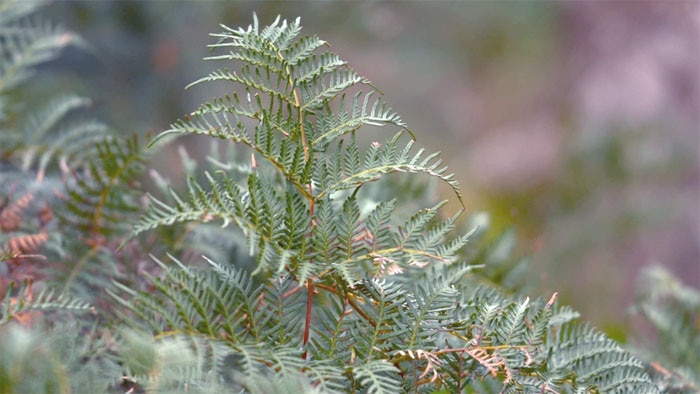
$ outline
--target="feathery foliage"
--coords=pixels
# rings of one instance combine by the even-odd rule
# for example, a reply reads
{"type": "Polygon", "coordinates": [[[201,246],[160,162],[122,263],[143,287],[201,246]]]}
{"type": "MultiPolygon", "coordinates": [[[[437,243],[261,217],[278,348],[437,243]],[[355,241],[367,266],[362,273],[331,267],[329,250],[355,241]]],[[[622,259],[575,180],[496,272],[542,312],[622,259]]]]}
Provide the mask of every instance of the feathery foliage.
{"type": "MultiPolygon", "coordinates": [[[[139,182],[149,157],[135,137],[122,137],[95,122],[73,118],[72,113],[88,103],[85,99],[61,95],[37,112],[2,105],[2,150],[3,200],[0,210],[1,258],[10,275],[0,283],[0,391],[103,392],[357,392],[380,393],[411,392],[616,392],[653,393],[673,385],[650,378],[643,363],[604,334],[578,320],[578,313],[556,301],[524,297],[526,286],[521,280],[527,261],[509,257],[516,239],[511,231],[487,245],[482,238],[487,224],[483,215],[445,214],[445,202],[434,199],[429,181],[446,182],[462,204],[458,184],[435,153],[427,153],[369,80],[357,73],[318,37],[302,35],[299,19],[261,26],[256,17],[248,28],[222,27],[209,60],[223,65],[189,86],[229,86],[229,94],[209,100],[154,138],[150,148],[179,135],[198,134],[212,139],[212,152],[204,165],[191,158],[184,147],[179,151],[186,182],[180,186],[151,171],[154,188],[146,194],[139,182]],[[148,195],[148,207],[140,207],[141,197],[148,195]]],[[[13,7],[0,7],[1,34],[18,35],[3,39],[0,92],[4,105],[10,91],[28,82],[35,65],[55,57],[67,40],[52,38],[52,28],[36,34],[27,16],[34,8],[15,2],[13,7]],[[36,50],[28,36],[44,43],[36,50]],[[27,52],[24,63],[14,60],[27,52]]]]}
{"type": "MultiPolygon", "coordinates": [[[[251,346],[273,352],[275,361],[264,368],[245,368],[246,381],[263,381],[289,370],[311,383],[319,362],[327,369],[327,390],[380,392],[444,390],[454,392],[499,382],[502,391],[617,391],[656,392],[641,363],[603,334],[571,320],[576,316],[570,309],[557,307],[554,296],[549,302],[509,297],[476,283],[480,280],[468,273],[474,268],[458,259],[470,255],[464,248],[478,230],[459,235],[456,223],[461,213],[443,219],[440,203],[413,213],[408,219],[397,221],[398,200],[367,200],[371,183],[382,182],[392,173],[418,173],[444,180],[460,198],[458,184],[435,155],[414,147],[413,134],[406,145],[400,142],[408,127],[386,104],[370,82],[357,74],[335,54],[321,51],[326,43],[314,36],[301,36],[299,21],[277,20],[264,28],[256,21],[246,29],[225,28],[212,48],[229,52],[207,58],[238,67],[218,69],[189,86],[207,83],[228,84],[232,88],[227,96],[212,99],[156,137],[155,141],[176,134],[202,134],[246,147],[251,150],[250,169],[245,180],[225,170],[204,173],[205,183],[189,178],[185,194],[170,190],[169,203],[155,197],[132,235],[179,223],[217,220],[222,227],[235,226],[243,234],[256,265],[251,274],[208,259],[209,268],[189,268],[174,258],[175,266],[162,265],[166,276],[149,278],[157,293],[136,292],[122,285],[115,297],[148,324],[157,336],[183,333],[227,344],[236,353],[251,346]],[[393,126],[401,131],[390,139],[375,135],[366,151],[356,142],[356,135],[368,129],[364,126],[393,126]]],[[[506,261],[512,233],[491,248],[471,252],[471,261],[486,264],[492,272],[482,277],[516,284],[503,269],[491,268],[495,261],[506,261]]]]}
{"type": "Polygon", "coordinates": [[[700,292],[682,284],[676,277],[660,266],[653,266],[645,269],[639,279],[636,304],[633,310],[651,324],[656,332],[656,340],[642,347],[640,342],[634,347],[648,363],[648,368],[653,379],[665,392],[678,393],[691,393],[700,391],[700,292]]]}
{"type": "Polygon", "coordinates": [[[131,215],[137,215],[140,210],[138,176],[143,169],[147,157],[136,138],[116,135],[106,124],[89,116],[91,100],[71,94],[50,92],[43,86],[28,89],[38,65],[52,61],[68,46],[85,46],[81,38],[33,15],[43,1],[8,1],[0,5],[0,71],[0,98],[3,104],[0,121],[0,147],[2,151],[0,171],[2,199],[0,215],[0,253],[8,263],[8,274],[0,278],[0,292],[9,291],[11,283],[30,278],[36,282],[46,277],[54,278],[64,294],[78,295],[89,301],[105,296],[98,290],[110,285],[112,279],[119,276],[120,256],[113,252],[113,247],[123,241],[131,215]]]}

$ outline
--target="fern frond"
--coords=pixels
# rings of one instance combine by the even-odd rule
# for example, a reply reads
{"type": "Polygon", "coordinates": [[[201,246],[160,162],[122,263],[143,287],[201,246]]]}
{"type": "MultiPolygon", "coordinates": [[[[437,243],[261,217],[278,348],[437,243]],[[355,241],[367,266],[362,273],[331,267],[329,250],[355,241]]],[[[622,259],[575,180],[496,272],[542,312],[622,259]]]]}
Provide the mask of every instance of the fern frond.
{"type": "Polygon", "coordinates": [[[358,237],[362,230],[360,223],[360,212],[359,207],[355,198],[351,197],[343,202],[342,209],[336,212],[336,216],[333,219],[335,223],[336,242],[332,250],[332,261],[352,261],[358,256],[367,252],[366,244],[358,237]]]}
{"type": "Polygon", "coordinates": [[[615,342],[586,324],[571,326],[561,330],[548,345],[550,349],[548,360],[548,367],[554,371],[560,370],[575,371],[578,384],[584,387],[595,387],[604,392],[617,391],[641,393],[657,393],[658,389],[650,380],[642,364],[629,353],[625,351],[615,342]]]}
{"type": "Polygon", "coordinates": [[[442,327],[447,326],[454,318],[454,311],[456,307],[457,291],[454,287],[438,279],[435,283],[416,283],[409,295],[403,320],[411,323],[410,334],[406,337],[405,349],[414,349],[423,347],[427,344],[437,343],[438,334],[442,327]]]}
{"type": "Polygon", "coordinates": [[[684,284],[666,269],[660,266],[652,266],[643,270],[638,280],[637,289],[637,299],[634,310],[654,327],[656,334],[656,340],[651,342],[645,338],[636,340],[632,350],[648,363],[648,369],[654,380],[666,392],[690,393],[700,390],[700,327],[697,323],[700,313],[700,291],[684,284]]]}
{"type": "MultiPolygon", "coordinates": [[[[318,54],[310,54],[306,51],[300,51],[299,54],[291,54],[288,62],[290,63],[293,80],[298,84],[307,84],[332,70],[334,70],[347,65],[347,62],[343,60],[335,53],[326,52],[318,54]],[[309,55],[311,61],[306,61],[302,62],[302,60],[309,59],[309,55]]],[[[305,49],[310,47],[308,44],[305,49]]]]}
{"type": "MultiPolygon", "coordinates": [[[[70,383],[72,392],[76,392],[88,390],[96,392],[107,392],[122,375],[122,369],[115,358],[114,353],[110,348],[114,345],[114,337],[111,331],[95,322],[80,321],[55,322],[48,332],[35,332],[43,337],[41,341],[49,344],[53,353],[64,371],[69,371],[68,379],[70,383]]],[[[54,362],[51,357],[47,357],[43,362],[54,362]]],[[[42,362],[38,359],[34,359],[33,363],[42,362]]],[[[32,374],[35,379],[38,375],[32,374]]]]}
{"type": "Polygon", "coordinates": [[[345,369],[344,367],[333,365],[331,360],[320,360],[318,361],[310,362],[304,370],[304,375],[307,381],[321,393],[343,393],[347,392],[347,377],[343,374],[345,369]]]}
{"type": "Polygon", "coordinates": [[[301,90],[303,103],[300,108],[302,111],[312,113],[321,108],[330,100],[334,98],[351,87],[360,84],[369,84],[369,81],[357,74],[352,69],[335,69],[312,79],[309,84],[303,84],[299,86],[301,90]]]}
{"type": "Polygon", "coordinates": [[[372,360],[352,368],[353,378],[359,383],[358,386],[368,393],[377,394],[388,394],[395,393],[400,384],[400,380],[398,377],[398,369],[393,365],[384,360],[372,360]]]}
{"type": "Polygon", "coordinates": [[[408,130],[408,125],[394,112],[388,108],[381,98],[373,97],[375,92],[370,91],[369,93],[357,92],[353,97],[351,107],[347,108],[345,101],[345,94],[341,95],[338,109],[332,110],[327,102],[322,109],[316,112],[316,125],[309,134],[312,139],[310,144],[318,150],[323,150],[331,142],[341,137],[357,130],[363,125],[382,126],[389,124],[408,130]]]}
{"type": "Polygon", "coordinates": [[[370,235],[373,242],[373,250],[380,250],[389,247],[392,241],[391,223],[392,215],[396,208],[397,202],[395,199],[387,202],[384,201],[379,203],[367,216],[366,221],[366,228],[370,235]]]}
{"type": "Polygon", "coordinates": [[[439,209],[443,206],[444,202],[438,204],[431,208],[420,211],[399,227],[398,233],[395,237],[398,249],[403,255],[404,263],[421,267],[432,261],[439,261],[447,263],[454,261],[457,251],[466,245],[470,234],[465,235],[446,242],[447,235],[454,229],[455,223],[461,212],[459,212],[450,218],[432,225],[431,221],[435,218],[439,209]]]}
{"type": "Polygon", "coordinates": [[[248,145],[276,167],[304,196],[307,192],[303,186],[308,183],[313,167],[313,158],[308,151],[322,151],[328,143],[365,125],[393,124],[407,131],[406,125],[397,114],[388,109],[382,100],[373,96],[373,92],[355,95],[350,109],[345,109],[345,91],[353,85],[370,83],[356,74],[333,54],[323,53],[317,57],[315,51],[325,43],[313,37],[306,37],[295,40],[300,28],[298,20],[289,24],[285,21],[270,25],[266,36],[255,30],[253,25],[246,29],[228,29],[218,36],[221,40],[213,48],[232,47],[237,50],[225,55],[212,57],[208,60],[237,60],[243,63],[238,71],[218,70],[194,82],[190,86],[208,82],[232,81],[241,88],[227,96],[207,102],[189,116],[171,125],[170,129],[160,134],[156,140],[168,135],[185,133],[204,134],[248,145]],[[330,110],[329,103],[340,94],[343,110],[336,115],[330,110]],[[299,75],[297,70],[305,70],[299,75]],[[288,152],[295,152],[291,157],[288,152]]]}
{"type": "Polygon", "coordinates": [[[248,240],[251,256],[256,255],[258,263],[257,271],[263,271],[274,265],[279,272],[290,264],[291,259],[299,253],[297,249],[286,249],[290,244],[296,248],[301,240],[298,232],[293,231],[281,232],[277,230],[284,228],[284,221],[301,220],[301,214],[295,210],[303,208],[303,204],[291,197],[286,200],[254,174],[249,177],[247,190],[224,176],[221,182],[216,180],[210,174],[205,173],[211,189],[207,190],[191,178],[188,182],[189,191],[186,199],[180,197],[172,190],[171,195],[175,202],[174,207],[152,196],[150,205],[147,212],[133,231],[132,236],[153,228],[191,221],[208,221],[214,219],[223,219],[223,226],[233,223],[243,231],[248,240]],[[288,210],[288,215],[277,215],[281,210],[288,210]]]}
{"type": "MultiPolygon", "coordinates": [[[[246,272],[224,266],[205,258],[212,270],[196,270],[186,267],[176,259],[171,257],[176,267],[168,267],[156,260],[166,272],[163,278],[148,276],[149,281],[159,292],[156,298],[148,293],[138,292],[118,283],[114,283],[120,293],[110,292],[113,297],[151,327],[158,335],[167,335],[172,332],[179,332],[199,335],[233,344],[259,343],[267,339],[262,332],[268,333],[281,325],[286,328],[294,327],[293,323],[273,320],[279,311],[266,305],[262,286],[254,284],[253,280],[246,272]]],[[[273,294],[268,295],[267,301],[289,305],[283,300],[274,300],[273,294]]]]}
{"type": "Polygon", "coordinates": [[[91,305],[80,299],[64,292],[59,292],[54,289],[46,289],[42,290],[37,293],[33,292],[32,282],[25,280],[15,293],[14,289],[15,283],[11,281],[0,305],[0,326],[6,324],[13,319],[22,319],[22,315],[30,311],[45,311],[58,310],[78,312],[94,312],[95,310],[91,305]]]}
{"type": "MultiPolygon", "coordinates": [[[[263,56],[272,59],[280,59],[280,52],[292,54],[296,53],[313,52],[316,48],[313,47],[317,39],[312,41],[312,45],[303,45],[301,50],[299,47],[289,48],[295,44],[293,40],[297,37],[301,30],[300,19],[298,18],[290,24],[278,16],[275,21],[260,31],[257,16],[254,15],[254,23],[246,28],[238,28],[236,29],[223,25],[224,32],[210,35],[219,38],[218,43],[209,45],[211,49],[231,47],[235,47],[254,52],[259,56],[263,56]]],[[[227,59],[235,59],[235,53],[221,56],[227,59]]],[[[316,47],[325,44],[321,41],[316,47]]]]}
{"type": "Polygon", "coordinates": [[[63,222],[75,227],[85,235],[91,237],[108,236],[125,230],[124,223],[125,215],[133,214],[139,210],[138,197],[134,182],[143,170],[146,157],[140,147],[136,134],[132,137],[123,139],[117,138],[104,140],[95,145],[96,155],[90,162],[86,171],[79,173],[74,173],[68,185],[68,198],[66,202],[66,211],[61,216],[63,222]]]}
{"type": "Polygon", "coordinates": [[[398,324],[401,320],[401,312],[407,296],[405,290],[397,283],[384,280],[363,280],[358,286],[364,304],[369,305],[364,310],[368,318],[357,320],[351,329],[352,337],[356,339],[355,350],[359,359],[364,359],[368,361],[385,358],[391,349],[392,343],[405,335],[409,327],[398,324]]]}
{"type": "Polygon", "coordinates": [[[36,266],[40,278],[47,277],[65,292],[84,300],[94,305],[103,305],[98,311],[102,314],[109,309],[102,304],[105,288],[110,288],[112,280],[124,278],[123,263],[111,248],[116,244],[109,245],[109,239],[85,237],[70,227],[62,227],[61,231],[49,232],[49,237],[42,249],[47,260],[36,266]]]}
{"type": "Polygon", "coordinates": [[[357,281],[369,270],[377,276],[396,274],[410,267],[422,267],[432,262],[451,263],[456,256],[455,252],[464,246],[468,240],[468,235],[445,241],[446,235],[453,228],[457,215],[434,226],[431,222],[442,204],[422,211],[396,230],[391,229],[389,221],[395,202],[383,203],[378,205],[369,213],[366,221],[362,219],[356,202],[352,196],[344,200],[343,205],[340,209],[334,208],[331,201],[321,201],[317,204],[311,238],[311,252],[305,258],[309,261],[299,261],[300,278],[304,279],[316,275],[324,277],[336,272],[348,286],[357,281]]]}
{"type": "Polygon", "coordinates": [[[350,334],[351,322],[355,319],[347,313],[351,311],[348,301],[342,301],[337,297],[329,297],[326,308],[317,309],[318,321],[310,340],[310,348],[314,358],[324,360],[322,359],[336,360],[339,365],[341,360],[346,360],[350,359],[352,349],[351,346],[354,341],[350,334]]]}
{"type": "Polygon", "coordinates": [[[295,350],[282,348],[271,351],[262,352],[258,349],[242,349],[247,364],[253,354],[258,358],[253,362],[254,368],[244,367],[242,373],[235,375],[233,381],[234,387],[240,385],[245,392],[262,394],[280,392],[303,393],[339,393],[346,392],[345,377],[341,374],[342,369],[331,366],[324,362],[311,362],[304,366],[300,365],[298,354],[295,350]]]}
{"type": "Polygon", "coordinates": [[[274,74],[263,71],[256,67],[252,67],[248,65],[243,65],[239,71],[219,70],[213,72],[208,75],[193,82],[188,87],[207,82],[229,82],[239,84],[250,90],[257,91],[264,95],[276,98],[289,105],[295,105],[295,100],[287,83],[287,79],[284,75],[274,74]]]}
{"type": "Polygon", "coordinates": [[[5,25],[22,19],[34,13],[47,3],[45,0],[32,0],[28,1],[16,0],[5,0],[0,3],[0,25],[5,25]]]}
{"type": "Polygon", "coordinates": [[[373,143],[368,150],[359,169],[354,166],[343,167],[349,163],[355,163],[359,161],[357,157],[358,153],[352,148],[347,148],[343,151],[340,145],[338,157],[328,155],[317,166],[318,173],[317,178],[322,180],[322,188],[316,198],[318,199],[339,191],[357,188],[368,182],[372,182],[387,174],[396,173],[423,173],[439,178],[448,184],[461,202],[461,195],[458,183],[455,179],[454,174],[446,174],[448,168],[442,165],[442,161],[437,159],[438,153],[434,153],[424,157],[424,148],[412,154],[413,141],[409,141],[403,149],[399,148],[398,144],[401,134],[396,134],[390,141],[383,143],[373,143]],[[346,158],[346,154],[352,157],[346,158]]]}
{"type": "Polygon", "coordinates": [[[0,229],[7,231],[13,231],[19,229],[24,220],[22,219],[35,199],[35,195],[31,192],[27,192],[20,197],[13,200],[10,195],[3,199],[3,204],[2,211],[0,211],[0,229]]]}
{"type": "Polygon", "coordinates": [[[324,42],[316,37],[300,37],[299,19],[291,23],[279,18],[267,27],[260,26],[256,17],[247,30],[224,27],[212,49],[229,51],[207,59],[233,61],[235,72],[220,68],[189,86],[210,83],[233,85],[231,95],[211,100],[155,138],[174,134],[201,134],[243,145],[251,151],[250,165],[243,171],[215,159],[219,176],[205,171],[201,182],[189,156],[183,165],[190,176],[185,193],[168,189],[169,196],[154,199],[132,234],[185,222],[205,223],[216,221],[240,231],[256,264],[253,274],[209,259],[203,268],[190,267],[173,258],[173,267],[159,262],[163,275],[147,275],[151,292],[134,290],[122,283],[110,292],[126,311],[120,314],[147,323],[159,339],[180,336],[221,344],[231,350],[227,367],[235,372],[227,381],[234,390],[261,392],[283,389],[378,392],[477,391],[511,393],[522,392],[653,391],[654,387],[639,362],[606,336],[573,321],[579,314],[550,301],[503,294],[500,282],[516,288],[527,259],[514,263],[510,256],[515,236],[508,232],[489,247],[464,250],[466,244],[484,233],[473,225],[463,234],[457,223],[462,212],[443,218],[439,214],[445,202],[425,204],[421,193],[421,209],[402,211],[395,187],[381,193],[372,190],[389,174],[415,173],[446,182],[462,202],[458,184],[435,153],[415,148],[414,142],[399,143],[407,125],[379,97],[370,83],[335,55],[323,51],[324,42]],[[387,142],[375,140],[366,151],[356,144],[355,135],[364,126],[397,126],[400,132],[387,142]],[[470,274],[475,263],[484,267],[482,276],[470,274]],[[358,92],[360,85],[371,88],[369,93],[358,92]]]}
{"type": "Polygon", "coordinates": [[[551,319],[548,324],[553,327],[560,326],[573,321],[580,318],[580,313],[576,311],[571,307],[565,305],[557,308],[556,312],[553,312],[551,319]]]}
{"type": "Polygon", "coordinates": [[[528,310],[530,300],[527,298],[521,303],[513,303],[506,308],[502,317],[502,321],[498,323],[499,327],[497,334],[501,343],[511,343],[524,335],[528,331],[528,327],[525,322],[526,313],[528,310]]]}
{"type": "Polygon", "coordinates": [[[29,255],[36,254],[46,243],[49,239],[49,235],[45,230],[37,233],[21,233],[23,232],[8,234],[3,234],[0,236],[0,240],[4,241],[1,248],[11,254],[20,255],[29,255]]]}
{"type": "Polygon", "coordinates": [[[56,58],[64,48],[71,44],[83,45],[82,40],[77,36],[61,28],[45,22],[41,24],[31,21],[30,14],[42,3],[34,1],[21,2],[9,1],[0,10],[0,72],[0,94],[5,94],[8,90],[12,89],[25,82],[34,74],[34,67],[56,58]]]}
{"type": "Polygon", "coordinates": [[[259,345],[249,344],[235,346],[235,350],[237,358],[234,366],[240,371],[240,376],[237,378],[244,382],[249,381],[253,384],[266,380],[270,375],[265,362],[267,355],[270,350],[259,345]]]}
{"type": "Polygon", "coordinates": [[[255,393],[263,393],[284,391],[301,392],[343,392],[344,382],[341,369],[321,360],[317,361],[305,362],[301,357],[298,349],[286,347],[279,347],[267,348],[255,345],[242,345],[233,347],[232,352],[236,359],[231,367],[238,372],[234,374],[232,381],[234,387],[239,386],[248,392],[255,393]]]}
{"type": "Polygon", "coordinates": [[[281,106],[277,109],[273,108],[274,98],[268,108],[263,104],[257,94],[254,104],[248,93],[248,108],[244,108],[240,102],[238,95],[234,93],[233,99],[228,97],[208,103],[190,116],[171,125],[170,129],[158,135],[150,145],[170,134],[202,134],[246,145],[268,162],[276,169],[303,195],[310,197],[306,187],[313,168],[313,160],[305,160],[303,145],[288,138],[281,138],[277,134],[289,135],[294,133],[298,126],[289,120],[288,116],[284,113],[281,106]],[[253,137],[246,127],[243,117],[253,118],[259,124],[253,137]]]}
{"type": "Polygon", "coordinates": [[[289,276],[281,276],[271,281],[266,287],[264,293],[265,303],[261,311],[268,316],[264,319],[263,337],[274,339],[274,344],[278,346],[300,347],[302,336],[304,320],[305,295],[298,286],[297,282],[292,280],[289,276]]]}
{"type": "MultiPolygon", "coordinates": [[[[49,101],[45,103],[37,110],[33,111],[30,115],[23,118],[19,128],[20,132],[13,134],[9,134],[2,137],[10,139],[14,137],[15,143],[6,145],[7,146],[17,146],[21,144],[31,146],[37,144],[46,142],[49,133],[58,128],[60,124],[71,112],[88,107],[92,103],[89,99],[75,95],[69,94],[65,94],[57,97],[52,97],[49,101]]],[[[13,150],[6,147],[4,149],[13,150]]]]}
{"type": "Polygon", "coordinates": [[[90,105],[90,100],[74,95],[62,95],[53,98],[47,103],[34,112],[24,111],[18,121],[23,123],[15,130],[9,130],[0,137],[0,143],[3,147],[4,155],[16,162],[22,170],[37,170],[40,181],[43,177],[49,167],[57,168],[61,167],[65,171],[66,167],[74,169],[82,167],[91,160],[95,152],[95,144],[104,141],[109,135],[111,131],[104,123],[94,120],[88,120],[80,119],[74,115],[77,111],[90,105]]]}

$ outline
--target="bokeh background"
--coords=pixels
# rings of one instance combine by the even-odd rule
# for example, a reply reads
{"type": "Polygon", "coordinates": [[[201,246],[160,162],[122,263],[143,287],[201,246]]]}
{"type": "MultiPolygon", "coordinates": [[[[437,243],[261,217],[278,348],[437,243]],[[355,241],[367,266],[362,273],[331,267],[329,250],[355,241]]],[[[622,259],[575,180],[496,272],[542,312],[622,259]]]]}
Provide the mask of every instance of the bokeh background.
{"type": "Polygon", "coordinates": [[[561,298],[612,335],[623,336],[637,275],[642,267],[655,263],[664,265],[690,285],[700,287],[700,3],[696,1],[495,1],[293,1],[289,2],[185,1],[112,1],[53,2],[43,14],[82,36],[91,48],[70,50],[56,69],[61,78],[44,77],[58,89],[67,86],[94,99],[96,112],[122,133],[159,131],[209,97],[204,89],[185,92],[183,87],[215,67],[200,60],[208,54],[209,33],[218,32],[220,22],[230,26],[249,25],[255,11],[262,23],[270,23],[278,14],[290,19],[300,16],[306,33],[318,35],[384,92],[387,100],[409,125],[423,145],[443,152],[445,161],[459,177],[469,211],[490,213],[494,233],[514,225],[520,236],[518,253],[533,255],[532,279],[538,296],[560,291],[561,298]]]}

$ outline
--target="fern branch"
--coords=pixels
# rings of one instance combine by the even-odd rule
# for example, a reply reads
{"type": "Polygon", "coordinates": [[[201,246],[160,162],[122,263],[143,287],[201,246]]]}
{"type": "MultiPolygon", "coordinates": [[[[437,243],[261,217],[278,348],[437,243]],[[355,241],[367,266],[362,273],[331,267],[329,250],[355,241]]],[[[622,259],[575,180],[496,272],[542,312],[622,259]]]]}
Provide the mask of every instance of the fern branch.
{"type": "MultiPolygon", "coordinates": [[[[343,168],[344,163],[347,163],[349,159],[340,160],[336,157],[328,157],[316,167],[321,171],[318,175],[319,179],[330,180],[323,183],[323,189],[315,196],[317,200],[338,191],[357,188],[368,182],[374,181],[387,174],[399,172],[418,173],[425,173],[443,180],[452,188],[459,200],[463,204],[458,182],[454,179],[454,174],[445,174],[448,167],[441,167],[441,160],[436,160],[438,153],[433,154],[423,157],[424,150],[420,149],[414,154],[410,155],[413,145],[413,141],[409,141],[405,148],[399,151],[397,145],[401,134],[397,134],[387,144],[374,143],[367,152],[363,161],[362,168],[357,171],[349,171],[351,168],[343,168]]],[[[339,152],[340,157],[347,156],[346,152],[339,152]]],[[[350,160],[350,162],[357,162],[358,158],[350,160]]],[[[349,154],[356,155],[352,150],[349,154]]]]}
{"type": "Polygon", "coordinates": [[[76,35],[48,23],[37,25],[27,21],[29,15],[33,10],[32,6],[25,8],[17,8],[17,12],[13,11],[8,13],[8,8],[2,9],[2,18],[0,28],[2,58],[0,62],[0,92],[4,93],[16,87],[31,77],[34,73],[33,68],[40,64],[44,63],[56,58],[66,46],[73,44],[83,45],[82,40],[76,35]]]}
{"type": "Polygon", "coordinates": [[[361,365],[353,367],[352,372],[355,379],[360,383],[361,387],[369,393],[376,394],[388,394],[395,393],[400,384],[397,374],[400,371],[393,365],[384,360],[373,360],[361,365]]]}
{"type": "Polygon", "coordinates": [[[84,301],[65,292],[57,293],[56,289],[45,289],[37,293],[33,292],[33,282],[25,280],[16,291],[17,296],[12,296],[15,291],[15,282],[10,282],[4,295],[4,299],[0,304],[0,326],[5,325],[13,319],[19,320],[24,319],[23,315],[30,311],[41,311],[58,310],[80,312],[90,312],[95,313],[94,307],[84,301]]]}

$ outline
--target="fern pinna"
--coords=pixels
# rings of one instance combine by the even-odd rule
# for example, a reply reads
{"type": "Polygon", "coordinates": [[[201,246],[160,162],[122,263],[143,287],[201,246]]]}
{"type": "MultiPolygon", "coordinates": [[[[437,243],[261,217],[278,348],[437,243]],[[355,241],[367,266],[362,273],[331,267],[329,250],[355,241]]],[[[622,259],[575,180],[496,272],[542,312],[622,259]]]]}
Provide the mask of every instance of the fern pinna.
{"type": "Polygon", "coordinates": [[[112,295],[155,332],[160,341],[173,338],[205,339],[229,355],[207,364],[209,373],[224,375],[229,388],[260,392],[285,385],[304,391],[393,393],[398,391],[442,392],[656,392],[640,363],[600,332],[574,323],[575,313],[556,304],[554,296],[549,302],[509,297],[477,283],[464,250],[474,231],[460,236],[456,223],[460,214],[441,219],[442,202],[414,213],[407,220],[397,221],[401,201],[370,198],[372,183],[383,182],[393,173],[427,174],[448,183],[461,203],[458,184],[437,156],[415,148],[414,137],[402,119],[386,105],[380,93],[336,54],[324,51],[327,44],[316,36],[302,36],[300,21],[277,20],[262,28],[256,17],[250,27],[235,29],[224,26],[211,48],[225,53],[207,58],[235,68],[221,68],[194,82],[190,87],[211,83],[230,88],[228,95],[210,100],[157,136],[153,143],[172,135],[199,134],[246,146],[250,153],[247,179],[242,182],[227,169],[204,173],[203,182],[190,177],[186,192],[155,197],[131,236],[175,223],[219,221],[223,227],[236,226],[244,236],[256,267],[249,273],[228,261],[207,260],[207,268],[188,267],[173,256],[171,264],[161,263],[166,275],[149,277],[155,292],[141,292],[120,285],[112,295]],[[366,149],[359,141],[365,126],[394,127],[399,132],[390,138],[372,135],[366,149]]]}

